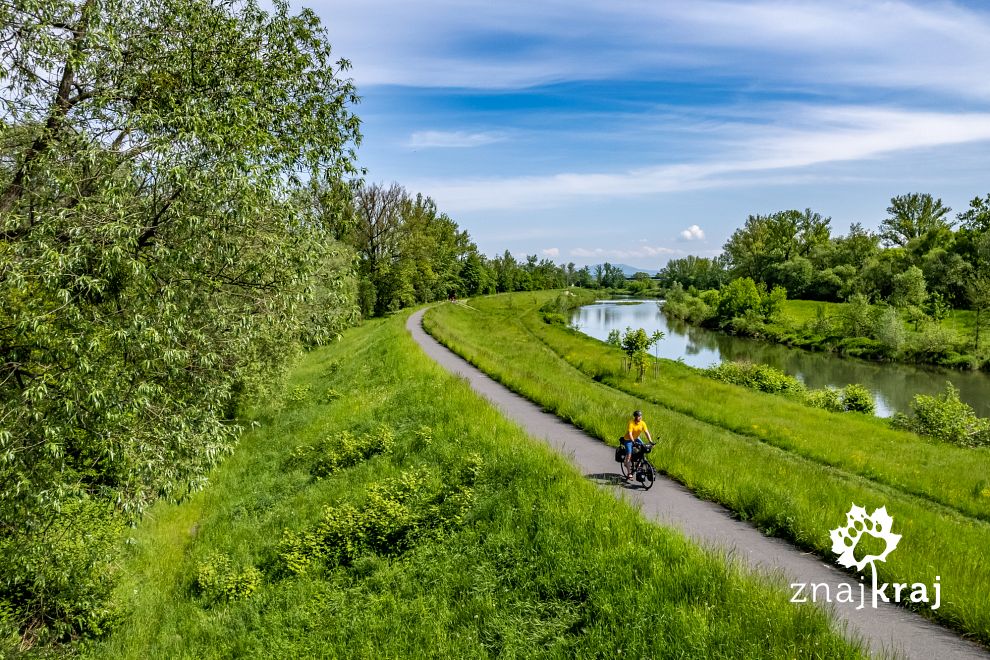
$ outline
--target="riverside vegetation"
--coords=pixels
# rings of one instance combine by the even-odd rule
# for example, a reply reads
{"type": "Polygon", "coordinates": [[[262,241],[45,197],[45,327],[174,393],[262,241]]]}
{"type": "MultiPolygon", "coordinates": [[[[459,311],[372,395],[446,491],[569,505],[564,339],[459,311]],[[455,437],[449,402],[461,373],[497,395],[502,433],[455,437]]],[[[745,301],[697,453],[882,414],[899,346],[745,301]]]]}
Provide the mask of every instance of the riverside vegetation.
{"type": "Polygon", "coordinates": [[[639,382],[621,366],[622,350],[558,324],[545,323],[538,310],[558,295],[551,292],[472,299],[471,307],[443,306],[430,311],[424,321],[431,334],[506,385],[604,441],[613,443],[629,410],[642,407],[654,433],[664,440],[653,456],[658,467],[700,495],[719,502],[767,532],[831,558],[829,530],[843,523],[851,502],[871,509],[886,505],[904,539],[878,571],[882,582],[930,581],[941,576],[944,602],[938,611],[920,610],[986,644],[990,639],[990,567],[985,559],[990,537],[990,450],[936,442],[890,427],[885,420],[853,412],[837,413],[713,380],[682,364],[661,359],[656,377],[639,382]]]}
{"type": "Polygon", "coordinates": [[[714,258],[689,257],[671,260],[656,276],[660,288],[668,291],[668,313],[693,322],[815,350],[827,350],[864,358],[929,363],[972,370],[990,364],[990,346],[986,340],[985,315],[990,305],[990,196],[973,198],[968,208],[951,219],[949,208],[929,193],[911,193],[893,197],[877,233],[854,223],[846,235],[832,235],[831,219],[809,209],[750,215],[723,245],[723,254],[714,258]],[[780,305],[772,316],[760,308],[758,286],[764,294],[778,289],[799,300],[780,305]],[[726,294],[736,307],[720,301],[726,294]],[[685,289],[693,295],[684,299],[685,289]]]}
{"type": "Polygon", "coordinates": [[[252,425],[233,454],[211,474],[211,485],[179,505],[160,502],[127,537],[128,552],[113,602],[122,617],[117,629],[103,640],[85,642],[81,655],[94,658],[153,657],[548,657],[859,657],[862,651],[831,632],[824,612],[790,603],[788,591],[774,579],[746,574],[718,554],[702,551],[676,533],[645,521],[635,510],[592,483],[544,445],[533,440],[423,354],[404,329],[405,314],[345,331],[341,342],[308,353],[291,374],[279,404],[258,404],[248,412],[252,425]]]}

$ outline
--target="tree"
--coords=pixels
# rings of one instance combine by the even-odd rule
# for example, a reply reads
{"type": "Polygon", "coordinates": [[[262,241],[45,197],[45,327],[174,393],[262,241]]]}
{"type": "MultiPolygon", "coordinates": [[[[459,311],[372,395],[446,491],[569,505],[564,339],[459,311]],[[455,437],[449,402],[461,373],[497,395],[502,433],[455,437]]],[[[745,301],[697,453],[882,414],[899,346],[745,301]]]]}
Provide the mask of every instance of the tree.
{"type": "Polygon", "coordinates": [[[926,316],[922,307],[928,298],[925,280],[923,273],[917,266],[912,266],[904,272],[894,276],[894,291],[889,300],[893,306],[906,311],[909,317],[915,324],[916,331],[919,324],[926,316]]]}
{"type": "Polygon", "coordinates": [[[663,332],[657,331],[648,336],[643,328],[637,329],[627,328],[621,339],[621,346],[629,361],[629,365],[637,369],[637,381],[642,382],[649,360],[648,349],[664,337],[663,332]]]}
{"type": "Polygon", "coordinates": [[[977,197],[970,201],[969,208],[964,212],[958,214],[957,218],[963,228],[973,231],[983,233],[990,232],[990,193],[984,198],[977,197]]]}
{"type": "Polygon", "coordinates": [[[602,265],[601,287],[606,288],[624,288],[626,283],[625,276],[621,268],[607,262],[602,265]]]}
{"type": "Polygon", "coordinates": [[[347,323],[352,287],[350,253],[299,192],[305,175],[337,182],[352,174],[359,123],[350,108],[357,100],[343,61],[334,61],[324,30],[311,10],[292,16],[281,0],[268,13],[254,2],[53,0],[43,3],[4,3],[0,10],[0,57],[4,62],[4,85],[0,93],[0,312],[0,518],[0,554],[30,559],[0,563],[0,610],[11,612],[21,624],[65,638],[98,627],[110,574],[69,558],[106,549],[91,540],[114,507],[133,514],[159,496],[174,498],[203,483],[211,466],[231,448],[238,427],[231,423],[239,401],[272,388],[301,341],[325,342],[347,323]],[[319,305],[339,305],[340,314],[324,314],[319,305]]]}
{"type": "Polygon", "coordinates": [[[975,332],[974,347],[977,352],[980,348],[980,339],[982,320],[982,316],[990,306],[990,276],[983,275],[979,277],[972,279],[968,284],[966,289],[968,301],[971,309],[975,312],[975,332]]]}
{"type": "Polygon", "coordinates": [[[755,282],[750,278],[739,278],[734,280],[722,289],[717,308],[717,317],[724,321],[730,320],[735,317],[742,317],[750,310],[756,310],[762,312],[762,298],[755,282]]]}
{"type": "Polygon", "coordinates": [[[910,193],[892,198],[891,203],[887,210],[888,216],[881,224],[881,237],[889,245],[907,247],[912,240],[920,238],[931,232],[941,229],[950,229],[953,223],[945,220],[952,209],[943,205],[942,199],[935,199],[929,194],[910,193]]]}

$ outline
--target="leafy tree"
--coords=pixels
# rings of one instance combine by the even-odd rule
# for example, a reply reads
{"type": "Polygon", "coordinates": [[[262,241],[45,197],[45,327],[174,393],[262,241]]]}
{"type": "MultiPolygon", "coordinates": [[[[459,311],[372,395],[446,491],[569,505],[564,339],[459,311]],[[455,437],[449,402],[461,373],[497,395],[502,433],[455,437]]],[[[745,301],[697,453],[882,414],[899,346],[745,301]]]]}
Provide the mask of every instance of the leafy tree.
{"type": "Polygon", "coordinates": [[[626,284],[626,279],[622,269],[607,262],[602,265],[602,273],[600,281],[600,286],[604,288],[624,288],[626,284]]]}
{"type": "Polygon", "coordinates": [[[648,336],[643,328],[636,329],[627,328],[621,339],[621,347],[626,355],[630,365],[637,370],[637,381],[642,382],[649,360],[648,349],[664,337],[664,333],[657,331],[648,336]]]}
{"type": "Polygon", "coordinates": [[[762,312],[762,298],[759,290],[752,278],[736,278],[722,289],[717,308],[717,315],[719,319],[726,320],[744,316],[748,310],[754,310],[762,312]]]}
{"type": "Polygon", "coordinates": [[[953,223],[945,219],[952,209],[943,205],[941,199],[935,199],[929,194],[910,193],[892,198],[891,203],[887,210],[888,216],[881,224],[881,237],[888,244],[906,248],[910,242],[936,230],[951,228],[953,223]]]}
{"type": "Polygon", "coordinates": [[[894,291],[890,299],[891,304],[906,311],[917,329],[918,325],[926,316],[922,307],[928,298],[923,272],[916,266],[911,266],[910,268],[894,277],[894,291]]]}
{"type": "Polygon", "coordinates": [[[986,275],[982,275],[973,279],[968,284],[966,290],[967,297],[970,307],[975,313],[975,337],[974,342],[976,351],[980,350],[980,338],[983,315],[990,306],[990,276],[986,275]]]}
{"type": "Polygon", "coordinates": [[[0,515],[3,552],[16,548],[37,563],[0,563],[0,610],[12,612],[21,625],[62,638],[103,628],[101,614],[110,573],[81,559],[105,520],[93,513],[109,504],[133,513],[158,496],[177,497],[203,482],[210,467],[231,448],[237,427],[230,423],[239,399],[278,385],[280,371],[303,340],[316,343],[330,339],[350,318],[350,250],[336,242],[324,215],[300,200],[305,176],[338,181],[351,174],[359,123],[350,108],[357,100],[343,61],[334,61],[324,30],[311,10],[291,16],[286,3],[276,0],[270,13],[252,1],[165,0],[159,3],[53,0],[45,3],[5,3],[0,9],[0,55],[5,63],[0,103],[0,304],[0,515]],[[64,566],[60,579],[47,579],[64,566]]]}
{"type": "Polygon", "coordinates": [[[990,232],[990,193],[984,198],[977,197],[970,201],[969,208],[964,212],[958,214],[957,218],[963,228],[980,233],[990,232]]]}
{"type": "Polygon", "coordinates": [[[718,288],[727,281],[727,258],[722,256],[712,258],[698,257],[691,254],[686,257],[678,259],[671,259],[658,274],[657,279],[661,287],[668,288],[676,282],[686,287],[694,286],[699,289],[707,289],[718,288]]]}

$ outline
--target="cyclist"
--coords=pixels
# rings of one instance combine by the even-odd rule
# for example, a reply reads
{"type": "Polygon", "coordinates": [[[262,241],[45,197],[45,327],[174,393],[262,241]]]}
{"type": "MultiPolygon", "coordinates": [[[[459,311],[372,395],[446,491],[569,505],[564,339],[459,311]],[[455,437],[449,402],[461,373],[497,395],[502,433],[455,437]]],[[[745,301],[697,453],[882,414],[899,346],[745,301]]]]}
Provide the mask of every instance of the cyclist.
{"type": "Polygon", "coordinates": [[[642,418],[642,411],[635,410],[631,419],[628,423],[627,431],[623,438],[623,442],[626,449],[625,459],[624,460],[627,474],[626,481],[631,481],[635,477],[632,473],[632,455],[635,442],[642,444],[641,437],[644,433],[648,440],[652,441],[652,437],[645,423],[642,418]]]}

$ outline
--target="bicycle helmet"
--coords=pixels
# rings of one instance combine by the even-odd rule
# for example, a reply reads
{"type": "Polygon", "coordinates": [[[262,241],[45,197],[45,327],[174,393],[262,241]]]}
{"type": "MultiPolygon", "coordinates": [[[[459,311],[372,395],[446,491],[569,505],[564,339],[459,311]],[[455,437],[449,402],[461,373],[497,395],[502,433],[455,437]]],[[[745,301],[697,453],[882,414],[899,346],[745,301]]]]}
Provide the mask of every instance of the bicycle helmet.
{"type": "Polygon", "coordinates": [[[635,410],[633,413],[633,417],[642,417],[642,411],[640,410],[635,410]]]}

